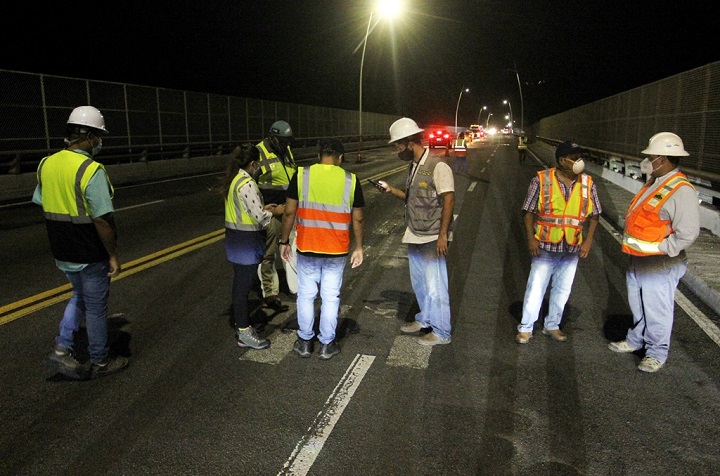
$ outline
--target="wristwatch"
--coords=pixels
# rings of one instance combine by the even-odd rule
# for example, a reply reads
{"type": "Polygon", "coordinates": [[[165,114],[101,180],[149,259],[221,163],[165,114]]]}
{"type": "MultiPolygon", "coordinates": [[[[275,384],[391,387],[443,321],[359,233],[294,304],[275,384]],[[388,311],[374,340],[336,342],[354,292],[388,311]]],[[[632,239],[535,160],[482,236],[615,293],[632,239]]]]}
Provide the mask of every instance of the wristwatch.
{"type": "Polygon", "coordinates": [[[285,241],[278,240],[278,245],[289,245],[289,240],[285,241]]]}

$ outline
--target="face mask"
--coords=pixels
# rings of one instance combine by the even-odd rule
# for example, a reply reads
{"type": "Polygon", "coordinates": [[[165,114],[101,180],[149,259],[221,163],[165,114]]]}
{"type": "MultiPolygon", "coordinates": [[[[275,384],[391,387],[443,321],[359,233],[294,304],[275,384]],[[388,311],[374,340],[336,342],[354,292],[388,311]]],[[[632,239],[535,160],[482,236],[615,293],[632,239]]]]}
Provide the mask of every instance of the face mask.
{"type": "Polygon", "coordinates": [[[397,154],[400,160],[405,161],[410,161],[414,159],[414,153],[412,149],[408,146],[402,151],[397,154]]]}
{"type": "Polygon", "coordinates": [[[641,172],[642,173],[646,175],[651,175],[654,171],[654,167],[653,165],[654,161],[659,159],[661,157],[657,157],[656,159],[651,161],[649,158],[645,158],[640,164],[640,168],[641,172]]]}
{"type": "Polygon", "coordinates": [[[91,154],[93,157],[95,156],[101,151],[102,147],[102,140],[100,137],[98,140],[98,144],[92,148],[91,154]]]}
{"type": "Polygon", "coordinates": [[[573,163],[572,169],[573,173],[577,175],[583,172],[585,165],[583,159],[579,159],[573,163]]]}

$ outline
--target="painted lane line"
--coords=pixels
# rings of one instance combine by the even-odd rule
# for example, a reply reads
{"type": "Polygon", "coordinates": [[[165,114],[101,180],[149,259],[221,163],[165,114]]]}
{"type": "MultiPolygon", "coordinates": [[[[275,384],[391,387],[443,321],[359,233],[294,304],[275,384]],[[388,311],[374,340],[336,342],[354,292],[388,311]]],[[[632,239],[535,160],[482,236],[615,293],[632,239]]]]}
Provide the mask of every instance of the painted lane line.
{"type": "Polygon", "coordinates": [[[116,209],[116,212],[128,210],[136,208],[142,207],[159,203],[166,201],[164,200],[157,200],[153,201],[140,204],[130,206],[116,209]]]}
{"type": "Polygon", "coordinates": [[[474,180],[470,185],[467,190],[467,192],[472,192],[475,188],[477,184],[476,180],[475,182],[474,180]]]}
{"type": "Polygon", "coordinates": [[[354,394],[375,358],[375,356],[362,355],[358,354],[350,365],[348,369],[303,437],[277,476],[284,475],[303,476],[307,474],[347,405],[354,394]]]}

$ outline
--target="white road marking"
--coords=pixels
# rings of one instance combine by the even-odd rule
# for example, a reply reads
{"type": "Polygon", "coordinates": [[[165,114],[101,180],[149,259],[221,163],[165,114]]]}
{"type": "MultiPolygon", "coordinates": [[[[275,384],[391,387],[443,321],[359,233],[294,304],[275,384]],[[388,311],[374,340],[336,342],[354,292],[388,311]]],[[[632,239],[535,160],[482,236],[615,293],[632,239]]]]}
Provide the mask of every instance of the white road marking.
{"type": "Polygon", "coordinates": [[[347,405],[354,394],[375,358],[375,356],[362,355],[358,354],[350,365],[348,369],[303,437],[298,444],[278,475],[284,475],[303,476],[307,474],[347,405]]]}
{"type": "MultiPolygon", "coordinates": [[[[477,184],[475,181],[471,183],[467,190],[467,192],[472,192],[475,188],[477,184]]],[[[484,169],[483,170],[484,172],[484,169]]]]}
{"type": "Polygon", "coordinates": [[[115,209],[116,213],[118,211],[122,211],[141,207],[155,204],[160,203],[166,201],[164,200],[155,200],[157,201],[153,201],[140,204],[121,208],[115,209]]]}

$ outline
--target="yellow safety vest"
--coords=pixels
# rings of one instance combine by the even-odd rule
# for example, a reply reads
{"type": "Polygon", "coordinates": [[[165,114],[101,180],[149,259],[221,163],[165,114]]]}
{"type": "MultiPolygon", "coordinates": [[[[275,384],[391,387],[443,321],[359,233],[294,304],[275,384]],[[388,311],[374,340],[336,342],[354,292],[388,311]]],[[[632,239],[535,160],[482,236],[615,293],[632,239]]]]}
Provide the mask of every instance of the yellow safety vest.
{"type": "Polygon", "coordinates": [[[583,223],[593,211],[593,202],[590,196],[592,185],[592,178],[588,175],[583,173],[575,183],[570,195],[570,199],[566,202],[556,175],[556,169],[552,168],[546,171],[542,170],[538,172],[538,177],[540,186],[539,191],[535,238],[542,242],[557,243],[564,239],[570,245],[580,245],[582,241],[582,231],[583,223]]]}
{"type": "MultiPolygon", "coordinates": [[[[258,180],[258,186],[262,189],[287,190],[290,180],[296,172],[296,167],[294,164],[286,166],[276,154],[268,149],[263,140],[255,146],[260,150],[260,164],[261,174],[258,180]]],[[[288,146],[288,153],[291,159],[295,160],[291,150],[288,146]]]]}
{"type": "Polygon", "coordinates": [[[464,139],[456,139],[454,143],[454,152],[455,156],[465,157],[466,155],[466,143],[464,139]]]}
{"type": "Polygon", "coordinates": [[[242,188],[252,180],[252,178],[239,173],[231,183],[225,202],[225,227],[230,229],[246,231],[257,231],[262,229],[262,226],[250,215],[246,211],[242,203],[240,196],[242,188]]]}
{"type": "Polygon", "coordinates": [[[298,170],[298,206],[296,216],[296,246],[299,251],[316,253],[341,255],[348,253],[350,244],[350,232],[356,180],[356,175],[337,166],[324,164],[316,164],[308,168],[302,166],[298,170]]]}

